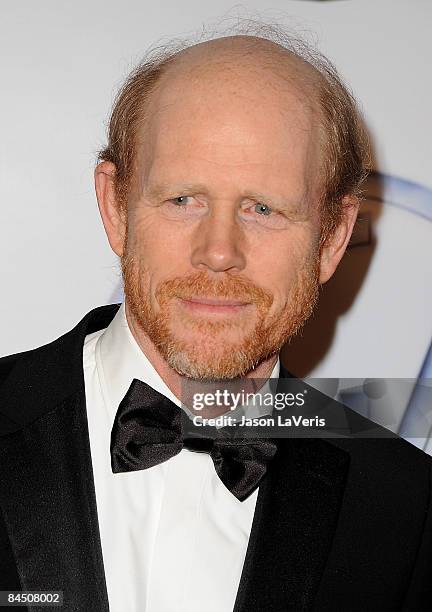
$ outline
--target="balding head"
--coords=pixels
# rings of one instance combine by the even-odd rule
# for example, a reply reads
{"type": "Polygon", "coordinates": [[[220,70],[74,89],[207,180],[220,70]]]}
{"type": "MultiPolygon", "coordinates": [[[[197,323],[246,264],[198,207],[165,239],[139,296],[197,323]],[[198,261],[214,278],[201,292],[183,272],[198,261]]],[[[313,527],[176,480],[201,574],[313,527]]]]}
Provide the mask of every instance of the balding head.
{"type": "Polygon", "coordinates": [[[248,70],[271,71],[274,75],[278,75],[282,80],[288,79],[291,84],[297,83],[300,87],[320,77],[320,73],[309,63],[292,51],[275,42],[258,36],[242,35],[233,35],[201,42],[182,49],[174,55],[167,74],[171,73],[177,70],[196,70],[200,73],[207,68],[219,67],[229,71],[248,70]]]}
{"type": "Polygon", "coordinates": [[[275,96],[287,94],[292,98],[296,97],[309,117],[310,122],[319,125],[320,130],[317,134],[321,160],[317,186],[320,192],[319,205],[323,220],[323,237],[331,234],[339,222],[343,213],[342,200],[347,194],[356,197],[367,173],[369,154],[367,138],[355,101],[341,80],[334,66],[323,56],[303,42],[293,38],[281,28],[269,27],[265,33],[268,37],[241,34],[222,37],[197,43],[175,41],[154,49],[129,76],[117,97],[110,120],[107,147],[100,152],[99,159],[113,162],[116,167],[116,183],[119,205],[126,209],[140,138],[151,114],[158,112],[163,101],[157,94],[163,92],[170,80],[172,87],[182,79],[191,83],[209,87],[209,92],[216,97],[221,85],[237,87],[237,95],[247,98],[246,83],[259,91],[265,90],[275,96]]]}
{"type": "Polygon", "coordinates": [[[277,98],[287,94],[290,99],[297,98],[305,111],[314,111],[317,115],[321,112],[318,94],[322,76],[313,66],[291,51],[272,41],[255,36],[241,36],[237,35],[207,41],[190,46],[174,55],[171,61],[161,75],[147,106],[147,116],[158,111],[168,96],[167,91],[173,91],[179,88],[195,87],[201,94],[205,92],[217,99],[221,91],[230,92],[232,96],[244,99],[244,109],[247,110],[251,94],[255,92],[259,95],[277,98]]]}

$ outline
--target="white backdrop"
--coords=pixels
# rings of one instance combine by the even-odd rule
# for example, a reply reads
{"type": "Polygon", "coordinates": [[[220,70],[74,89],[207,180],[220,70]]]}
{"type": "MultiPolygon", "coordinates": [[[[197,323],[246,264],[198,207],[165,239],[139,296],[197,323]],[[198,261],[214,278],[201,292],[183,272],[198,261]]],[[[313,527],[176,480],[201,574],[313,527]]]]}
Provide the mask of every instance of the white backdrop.
{"type": "MultiPolygon", "coordinates": [[[[103,144],[106,120],[115,91],[131,67],[155,41],[162,37],[181,36],[197,30],[233,9],[232,2],[205,3],[192,0],[149,2],[126,0],[122,3],[106,0],[67,2],[63,0],[2,0],[0,18],[1,95],[0,100],[0,203],[1,250],[0,355],[22,351],[50,341],[72,328],[91,308],[114,301],[120,277],[117,259],[110,250],[99,216],[92,181],[95,153],[103,144]]],[[[280,20],[317,40],[319,48],[334,61],[359,98],[375,144],[378,170],[432,190],[431,156],[432,128],[431,42],[432,4],[429,0],[340,0],[333,2],[254,0],[229,13],[280,20]]],[[[380,218],[383,236],[373,254],[381,265],[369,267],[357,300],[347,306],[328,342],[327,352],[303,368],[321,376],[417,376],[432,335],[431,309],[432,305],[429,272],[432,240],[431,223],[384,205],[380,218]],[[400,335],[409,323],[415,333],[400,335]],[[391,264],[395,253],[399,259],[396,266],[391,264]]],[[[324,316],[319,334],[329,334],[324,316]]],[[[363,258],[359,246],[348,257],[363,258]]],[[[302,347],[288,355],[295,362],[302,347]]]]}

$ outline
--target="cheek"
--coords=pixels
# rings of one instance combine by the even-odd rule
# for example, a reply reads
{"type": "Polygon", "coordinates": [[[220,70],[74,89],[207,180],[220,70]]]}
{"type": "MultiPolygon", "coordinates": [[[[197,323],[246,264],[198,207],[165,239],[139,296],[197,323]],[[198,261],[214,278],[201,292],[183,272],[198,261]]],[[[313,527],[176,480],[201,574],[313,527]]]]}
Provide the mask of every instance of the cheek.
{"type": "Polygon", "coordinates": [[[128,220],[128,235],[131,241],[137,249],[141,250],[148,249],[154,250],[156,245],[162,249],[166,241],[166,233],[165,229],[157,216],[156,211],[146,209],[138,210],[131,214],[128,220]]]}
{"type": "Polygon", "coordinates": [[[133,258],[136,276],[135,282],[140,284],[140,290],[143,298],[149,299],[154,311],[158,311],[160,307],[155,297],[155,293],[159,285],[170,278],[185,276],[191,272],[187,257],[190,249],[190,239],[185,231],[171,223],[161,220],[159,215],[147,211],[135,216],[128,228],[128,255],[133,258]]]}
{"type": "Polygon", "coordinates": [[[309,232],[294,233],[287,235],[282,239],[274,240],[265,251],[262,247],[256,251],[262,255],[257,257],[257,262],[251,268],[251,279],[255,278],[263,287],[272,293],[274,300],[271,310],[274,312],[283,309],[289,301],[292,290],[297,285],[299,277],[304,271],[310,270],[315,260],[317,247],[309,232]],[[263,256],[265,252],[267,256],[263,256]]]}
{"type": "Polygon", "coordinates": [[[184,228],[180,227],[161,218],[157,210],[143,210],[133,216],[128,227],[128,241],[136,256],[140,257],[147,267],[153,270],[159,269],[160,273],[168,273],[180,265],[182,261],[188,254],[190,241],[184,228]]]}

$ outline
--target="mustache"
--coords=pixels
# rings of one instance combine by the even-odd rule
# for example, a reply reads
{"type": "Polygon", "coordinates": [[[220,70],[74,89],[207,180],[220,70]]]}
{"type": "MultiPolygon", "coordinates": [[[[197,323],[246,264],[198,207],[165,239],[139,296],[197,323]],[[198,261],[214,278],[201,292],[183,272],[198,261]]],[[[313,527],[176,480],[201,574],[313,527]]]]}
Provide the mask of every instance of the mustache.
{"type": "Polygon", "coordinates": [[[227,276],[222,279],[213,280],[204,272],[198,272],[186,277],[176,277],[165,281],[160,284],[155,293],[156,300],[162,305],[174,297],[179,297],[183,299],[200,298],[220,298],[233,299],[247,302],[254,303],[263,308],[269,308],[273,302],[273,296],[262,288],[249,280],[238,276],[227,276]]]}

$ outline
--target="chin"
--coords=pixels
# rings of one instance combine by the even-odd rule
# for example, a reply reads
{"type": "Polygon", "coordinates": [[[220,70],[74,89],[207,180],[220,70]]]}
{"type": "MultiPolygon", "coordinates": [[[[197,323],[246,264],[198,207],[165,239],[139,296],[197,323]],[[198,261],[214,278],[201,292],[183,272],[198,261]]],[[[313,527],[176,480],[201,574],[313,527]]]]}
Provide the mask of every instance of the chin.
{"type": "Polygon", "coordinates": [[[232,380],[246,375],[254,367],[248,361],[244,359],[244,355],[230,353],[229,355],[225,354],[209,356],[203,356],[196,353],[192,355],[187,352],[174,351],[163,356],[170,367],[176,371],[177,373],[190,379],[211,381],[222,380],[232,380]]]}
{"type": "Polygon", "coordinates": [[[187,333],[180,336],[170,333],[170,340],[158,343],[157,347],[161,355],[171,368],[181,375],[194,379],[221,380],[230,380],[244,376],[258,365],[267,355],[262,355],[262,345],[253,333],[245,334],[239,330],[230,329],[211,334],[187,333]]]}

